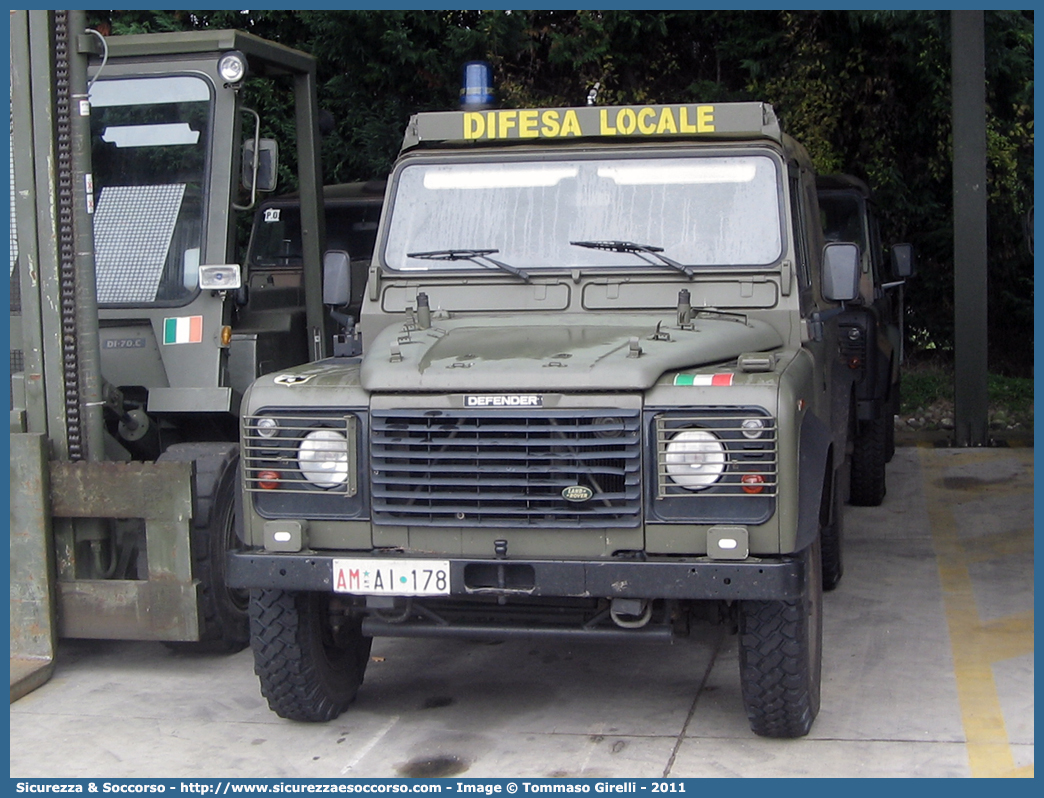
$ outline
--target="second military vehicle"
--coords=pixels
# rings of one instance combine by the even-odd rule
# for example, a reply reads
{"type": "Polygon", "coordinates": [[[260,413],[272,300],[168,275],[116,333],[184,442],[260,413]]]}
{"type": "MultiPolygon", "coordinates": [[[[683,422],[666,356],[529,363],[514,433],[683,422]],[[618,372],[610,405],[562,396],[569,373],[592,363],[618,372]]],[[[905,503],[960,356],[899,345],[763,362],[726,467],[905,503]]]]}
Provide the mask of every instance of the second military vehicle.
{"type": "Polygon", "coordinates": [[[817,179],[821,216],[827,241],[845,241],[855,243],[860,249],[859,294],[841,319],[841,337],[843,352],[855,374],[850,500],[855,505],[878,506],[886,493],[886,464],[895,453],[894,418],[899,411],[903,331],[903,286],[913,270],[912,247],[908,244],[894,244],[887,253],[882,243],[876,210],[868,186],[856,177],[845,175],[821,175],[817,179]]]}

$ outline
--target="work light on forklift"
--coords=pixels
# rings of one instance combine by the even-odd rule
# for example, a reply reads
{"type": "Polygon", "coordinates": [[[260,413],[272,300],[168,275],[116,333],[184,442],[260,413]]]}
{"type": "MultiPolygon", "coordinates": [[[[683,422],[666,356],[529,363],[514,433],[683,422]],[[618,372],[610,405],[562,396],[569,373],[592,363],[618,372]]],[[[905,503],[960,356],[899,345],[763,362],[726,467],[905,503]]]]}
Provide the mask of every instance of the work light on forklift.
{"type": "Polygon", "coordinates": [[[201,290],[235,290],[241,287],[241,272],[239,264],[223,264],[221,265],[207,265],[199,267],[199,286],[201,290]]]}
{"type": "Polygon", "coordinates": [[[242,81],[246,74],[247,70],[247,63],[244,54],[237,50],[227,52],[220,57],[218,64],[218,70],[219,74],[223,80],[230,84],[236,84],[242,81]]]}

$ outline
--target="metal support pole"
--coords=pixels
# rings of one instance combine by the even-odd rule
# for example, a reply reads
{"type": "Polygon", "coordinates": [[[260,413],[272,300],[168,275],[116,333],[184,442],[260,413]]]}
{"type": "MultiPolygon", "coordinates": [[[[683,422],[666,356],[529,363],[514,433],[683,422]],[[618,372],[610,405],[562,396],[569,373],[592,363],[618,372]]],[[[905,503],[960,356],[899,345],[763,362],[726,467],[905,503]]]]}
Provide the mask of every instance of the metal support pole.
{"type": "Polygon", "coordinates": [[[54,254],[37,246],[37,180],[34,135],[35,115],[32,95],[34,88],[49,98],[48,81],[40,88],[30,51],[29,12],[20,9],[10,14],[11,98],[13,128],[11,138],[15,196],[12,212],[16,216],[18,252],[17,275],[20,291],[20,313],[12,321],[12,337],[18,332],[24,357],[24,395],[15,402],[24,404],[24,413],[17,421],[12,417],[10,443],[10,644],[11,702],[48,680],[53,670],[57,636],[56,606],[54,599],[54,543],[49,509],[48,440],[49,419],[44,391],[44,316],[49,310],[40,306],[41,258],[54,254]]]}
{"type": "Polygon", "coordinates": [[[34,127],[34,110],[31,91],[33,83],[29,39],[29,19],[27,11],[12,11],[10,20],[12,129],[11,137],[12,155],[11,159],[15,185],[15,197],[11,211],[16,221],[18,256],[16,267],[20,300],[20,311],[17,318],[12,318],[13,324],[21,324],[21,330],[12,329],[12,339],[20,339],[24,362],[23,374],[25,418],[23,431],[47,434],[49,426],[44,379],[45,362],[43,320],[46,310],[41,307],[40,287],[42,254],[38,246],[37,213],[37,184],[34,127]]]}
{"type": "Polygon", "coordinates": [[[310,337],[309,350],[313,361],[327,356],[331,346],[331,327],[326,321],[322,300],[322,261],[325,244],[325,218],[321,171],[320,134],[315,122],[318,117],[316,75],[313,67],[310,71],[295,75],[295,106],[302,242],[302,254],[306,273],[305,292],[307,325],[310,337]],[[309,270],[316,270],[316,274],[308,275],[309,270]]]}
{"type": "Polygon", "coordinates": [[[952,72],[953,142],[955,357],[955,442],[958,447],[985,446],[988,442],[987,349],[987,207],[984,34],[984,15],[982,11],[952,11],[952,72]]]}

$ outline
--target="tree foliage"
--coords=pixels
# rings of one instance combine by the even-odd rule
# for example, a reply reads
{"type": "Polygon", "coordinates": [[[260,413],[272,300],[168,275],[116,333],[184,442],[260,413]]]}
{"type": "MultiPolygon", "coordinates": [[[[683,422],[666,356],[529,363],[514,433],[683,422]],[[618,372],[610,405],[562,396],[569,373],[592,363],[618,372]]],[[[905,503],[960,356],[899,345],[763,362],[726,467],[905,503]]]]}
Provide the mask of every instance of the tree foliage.
{"type": "MultiPolygon", "coordinates": [[[[948,349],[953,341],[953,265],[949,12],[895,11],[226,11],[88,12],[93,25],[113,35],[206,27],[243,29],[313,54],[319,62],[319,105],[333,116],[333,129],[323,140],[325,182],[367,179],[387,174],[411,113],[457,106],[462,63],[479,58],[492,63],[499,102],[506,107],[583,105],[597,86],[597,104],[761,100],[773,103],[787,131],[807,146],[819,172],[849,172],[866,180],[876,192],[888,241],[911,241],[918,252],[919,275],[909,284],[909,324],[915,343],[948,349]]],[[[1033,12],[993,11],[986,13],[988,195],[991,367],[1025,374],[1032,366],[1033,273],[1026,221],[1033,207],[1033,12]]],[[[253,101],[287,152],[292,153],[292,116],[280,95],[258,91],[253,101]]]]}

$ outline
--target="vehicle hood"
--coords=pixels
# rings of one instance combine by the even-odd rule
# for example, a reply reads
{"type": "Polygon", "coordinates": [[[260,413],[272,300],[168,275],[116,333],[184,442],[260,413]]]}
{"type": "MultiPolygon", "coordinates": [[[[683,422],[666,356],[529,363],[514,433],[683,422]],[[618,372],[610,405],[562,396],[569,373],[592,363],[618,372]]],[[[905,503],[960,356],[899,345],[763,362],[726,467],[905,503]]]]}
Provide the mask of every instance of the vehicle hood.
{"type": "Polygon", "coordinates": [[[784,344],[778,332],[764,321],[739,317],[699,317],[690,329],[658,327],[656,321],[638,317],[594,319],[589,315],[558,314],[554,315],[498,316],[438,320],[427,330],[391,326],[380,333],[366,352],[361,369],[361,387],[370,392],[428,391],[433,392],[541,390],[645,390],[667,371],[713,364],[734,359],[742,353],[774,350],[784,344]]]}

